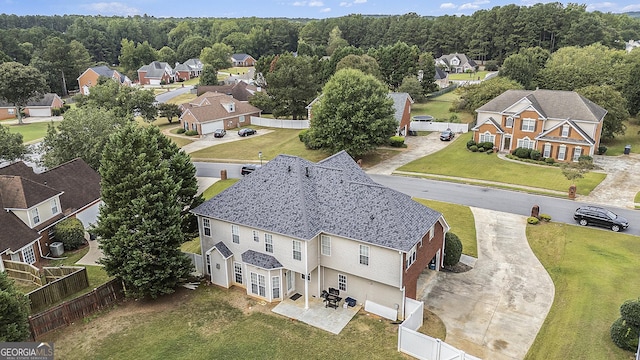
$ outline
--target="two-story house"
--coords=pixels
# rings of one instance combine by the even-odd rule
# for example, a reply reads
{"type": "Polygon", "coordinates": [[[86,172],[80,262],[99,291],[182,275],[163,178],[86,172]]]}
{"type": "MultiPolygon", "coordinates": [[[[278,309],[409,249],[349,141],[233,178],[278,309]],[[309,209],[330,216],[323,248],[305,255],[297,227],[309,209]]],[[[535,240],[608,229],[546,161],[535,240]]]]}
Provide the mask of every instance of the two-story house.
{"type": "Polygon", "coordinates": [[[305,297],[305,308],[309,308],[309,300],[330,288],[338,289],[342,297],[351,297],[362,303],[369,301],[397,312],[397,318],[404,318],[404,297],[416,298],[418,276],[433,259],[437,269],[442,267],[445,233],[450,229],[441,213],[415,202],[406,195],[376,183],[343,151],[316,163],[294,156],[280,155],[229,188],[193,210],[198,218],[203,264],[207,278],[214,284],[227,288],[234,286],[246,288],[247,294],[269,302],[280,301],[296,293],[305,297]]]}
{"type": "Polygon", "coordinates": [[[176,81],[186,81],[191,79],[195,77],[199,77],[203,70],[203,63],[198,59],[192,58],[181,64],[176,62],[174,69],[174,74],[176,81]]]}
{"type": "Polygon", "coordinates": [[[16,163],[0,168],[0,259],[17,261],[33,264],[49,253],[49,246],[55,239],[55,225],[60,221],[69,217],[76,217],[87,227],[96,222],[100,204],[100,175],[82,160],[78,158],[42,173],[35,173],[32,168],[21,162],[16,163]]]}
{"type": "Polygon", "coordinates": [[[246,54],[242,53],[244,54],[232,54],[231,59],[232,65],[235,67],[250,67],[255,66],[256,62],[255,58],[254,58],[250,55],[246,54]]]}
{"type": "Polygon", "coordinates": [[[167,84],[173,82],[175,77],[174,71],[170,65],[165,62],[153,61],[152,63],[143,66],[137,70],[138,76],[138,80],[140,85],[156,85],[167,84]]]}
{"type": "Polygon", "coordinates": [[[79,85],[80,93],[84,95],[89,95],[91,87],[98,85],[98,79],[101,77],[109,78],[123,86],[131,86],[132,84],[131,80],[125,75],[122,74],[116,70],[111,69],[106,66],[94,66],[96,67],[91,67],[86,70],[79,76],[77,80],[79,85]]]}
{"type": "Polygon", "coordinates": [[[539,89],[535,90],[508,90],[477,109],[477,125],[472,128],[475,142],[493,142],[499,151],[512,151],[519,147],[539,150],[544,158],[551,158],[561,162],[577,161],[581,155],[594,155],[599,145],[606,110],[576,92],[539,89]]]}
{"type": "Polygon", "coordinates": [[[473,60],[468,58],[465,54],[456,53],[452,54],[447,54],[441,56],[435,60],[436,67],[443,69],[446,73],[461,73],[477,71],[478,67],[477,63],[473,60]]]}
{"type": "Polygon", "coordinates": [[[211,134],[217,129],[230,129],[250,125],[251,116],[260,117],[261,110],[245,102],[239,101],[228,95],[222,93],[208,92],[199,96],[190,102],[181,104],[182,114],[179,119],[182,127],[186,130],[195,130],[201,135],[211,134]]]}

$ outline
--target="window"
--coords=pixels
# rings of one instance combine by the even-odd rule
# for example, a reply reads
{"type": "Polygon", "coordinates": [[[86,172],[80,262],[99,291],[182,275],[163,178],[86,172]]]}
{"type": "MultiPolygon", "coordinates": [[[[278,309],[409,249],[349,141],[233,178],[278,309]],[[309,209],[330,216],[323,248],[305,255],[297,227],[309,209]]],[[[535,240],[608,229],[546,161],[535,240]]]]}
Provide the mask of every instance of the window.
{"type": "Polygon", "coordinates": [[[565,160],[566,152],[566,146],[564,145],[560,145],[558,152],[558,160],[562,160],[561,161],[565,160]]]}
{"type": "Polygon", "coordinates": [[[521,130],[524,132],[531,132],[535,131],[535,120],[533,119],[523,119],[522,124],[521,130]]]}
{"type": "Polygon", "coordinates": [[[293,259],[297,260],[301,260],[301,242],[296,240],[293,240],[293,259]]]}
{"type": "Polygon", "coordinates": [[[535,142],[527,137],[525,137],[525,138],[517,140],[517,147],[527,148],[529,149],[533,149],[534,147],[535,142]]]}
{"type": "Polygon", "coordinates": [[[236,225],[232,225],[232,239],[233,243],[239,244],[239,227],[236,225]]]}
{"type": "Polygon", "coordinates": [[[197,131],[197,124],[193,123],[192,126],[192,130],[197,131]]]}
{"type": "Polygon", "coordinates": [[[208,252],[206,255],[206,261],[208,272],[206,273],[211,274],[211,266],[210,255],[208,252]]]}
{"type": "Polygon", "coordinates": [[[205,236],[211,236],[210,220],[206,218],[203,218],[203,232],[205,236]]]}
{"type": "Polygon", "coordinates": [[[495,144],[495,135],[493,135],[489,132],[488,131],[479,135],[479,142],[490,142],[495,144]]]}
{"type": "Polygon", "coordinates": [[[551,156],[551,144],[548,144],[548,143],[544,145],[543,153],[543,157],[547,158],[551,156]]]}
{"type": "Polygon", "coordinates": [[[280,298],[280,277],[276,276],[274,277],[272,277],[272,298],[275,299],[280,298]]]}
{"type": "MultiPolygon", "coordinates": [[[[239,117],[239,121],[241,122],[245,122],[245,117],[246,116],[242,115],[240,116],[239,117]]],[[[231,111],[233,111],[232,109],[231,111]]]]}
{"type": "Polygon", "coordinates": [[[342,291],[347,291],[347,279],[346,275],[340,274],[338,274],[338,282],[339,290],[342,291]]]}
{"type": "Polygon", "coordinates": [[[360,245],[360,253],[359,260],[360,264],[365,265],[369,265],[369,246],[364,245],[360,245]]]}
{"type": "Polygon", "coordinates": [[[578,162],[579,159],[582,154],[582,149],[581,147],[577,147],[574,149],[573,160],[574,162],[578,162]]]}
{"type": "Polygon", "coordinates": [[[331,254],[331,239],[330,237],[325,235],[321,235],[321,254],[326,256],[330,256],[331,254]]]}
{"type": "Polygon", "coordinates": [[[266,233],[264,234],[265,238],[265,251],[271,253],[273,253],[273,244],[272,235],[270,234],[266,234],[266,233]]]}
{"type": "Polygon", "coordinates": [[[31,217],[34,225],[39,223],[40,222],[39,213],[37,208],[35,208],[31,210],[31,217]]]}
{"type": "Polygon", "coordinates": [[[22,251],[23,258],[25,263],[30,264],[36,263],[35,262],[35,254],[33,248],[33,246],[30,246],[30,247],[23,250],[22,251]]]}
{"type": "Polygon", "coordinates": [[[58,200],[57,198],[53,198],[51,204],[51,205],[52,214],[56,215],[59,211],[58,200]]]}
{"type": "Polygon", "coordinates": [[[234,261],[234,266],[235,282],[241,284],[243,283],[242,268],[242,267],[241,263],[235,262],[234,261]]]}
{"type": "Polygon", "coordinates": [[[13,115],[15,114],[15,110],[14,108],[10,108],[8,109],[7,110],[8,114],[13,115]]]}
{"type": "Polygon", "coordinates": [[[513,126],[514,118],[510,116],[506,118],[506,121],[505,126],[508,128],[512,128],[513,126]]]}
{"type": "Polygon", "coordinates": [[[431,227],[429,230],[429,242],[431,242],[434,236],[434,227],[431,227]]]}
{"type": "Polygon", "coordinates": [[[569,130],[570,126],[568,125],[563,125],[562,130],[561,136],[564,137],[568,137],[569,135],[569,130]]]}
{"type": "Polygon", "coordinates": [[[406,267],[407,269],[415,262],[416,258],[416,251],[415,246],[406,256],[406,267]]]}
{"type": "Polygon", "coordinates": [[[257,230],[253,230],[252,232],[254,241],[257,242],[259,242],[259,232],[257,230]]]}
{"type": "Polygon", "coordinates": [[[262,297],[265,297],[266,295],[265,276],[251,272],[250,274],[251,282],[251,292],[262,297]]]}

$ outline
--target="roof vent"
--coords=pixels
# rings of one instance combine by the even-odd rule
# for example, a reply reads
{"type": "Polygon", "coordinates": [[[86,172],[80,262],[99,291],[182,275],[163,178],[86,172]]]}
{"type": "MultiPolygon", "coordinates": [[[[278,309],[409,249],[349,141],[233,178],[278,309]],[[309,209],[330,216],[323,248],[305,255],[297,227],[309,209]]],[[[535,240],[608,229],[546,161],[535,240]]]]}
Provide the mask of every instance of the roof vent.
{"type": "Polygon", "coordinates": [[[370,214],[370,219],[373,220],[374,220],[375,216],[372,214],[371,216],[370,214]]]}

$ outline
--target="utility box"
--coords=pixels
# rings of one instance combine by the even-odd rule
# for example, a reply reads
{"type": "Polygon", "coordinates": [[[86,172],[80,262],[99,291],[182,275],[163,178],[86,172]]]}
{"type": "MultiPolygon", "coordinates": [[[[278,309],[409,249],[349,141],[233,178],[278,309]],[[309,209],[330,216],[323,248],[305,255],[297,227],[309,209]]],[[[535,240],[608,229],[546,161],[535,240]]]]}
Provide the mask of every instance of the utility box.
{"type": "Polygon", "coordinates": [[[626,145],[624,149],[624,153],[625,155],[629,155],[631,150],[631,145],[626,145]]]}
{"type": "Polygon", "coordinates": [[[50,248],[51,255],[55,257],[60,257],[64,252],[64,246],[62,242],[55,242],[51,244],[50,244],[49,248],[50,248]]]}

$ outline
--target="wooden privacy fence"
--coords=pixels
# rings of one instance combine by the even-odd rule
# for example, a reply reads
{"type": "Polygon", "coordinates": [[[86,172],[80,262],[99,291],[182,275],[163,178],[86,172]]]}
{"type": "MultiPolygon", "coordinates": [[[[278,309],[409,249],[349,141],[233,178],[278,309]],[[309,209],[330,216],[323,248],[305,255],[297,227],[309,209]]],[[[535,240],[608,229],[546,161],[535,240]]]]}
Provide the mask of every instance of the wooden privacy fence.
{"type": "Polygon", "coordinates": [[[40,311],[51,305],[56,303],[70,295],[88,287],[89,283],[86,268],[82,267],[44,267],[43,272],[47,284],[27,294],[30,300],[31,314],[40,311]]]}
{"type": "Polygon", "coordinates": [[[67,301],[57,306],[45,311],[29,317],[29,322],[32,337],[35,341],[38,337],[62,327],[66,327],[75,321],[85,318],[95,312],[122,300],[124,296],[123,286],[121,280],[113,279],[90,292],[73,300],[67,301]]]}
{"type": "Polygon", "coordinates": [[[39,286],[43,286],[40,270],[36,267],[32,265],[25,263],[7,260],[2,260],[6,272],[8,277],[15,279],[27,281],[32,282],[39,286]]]}

